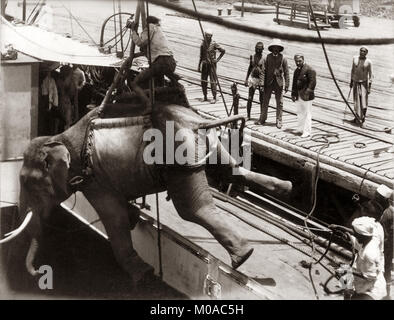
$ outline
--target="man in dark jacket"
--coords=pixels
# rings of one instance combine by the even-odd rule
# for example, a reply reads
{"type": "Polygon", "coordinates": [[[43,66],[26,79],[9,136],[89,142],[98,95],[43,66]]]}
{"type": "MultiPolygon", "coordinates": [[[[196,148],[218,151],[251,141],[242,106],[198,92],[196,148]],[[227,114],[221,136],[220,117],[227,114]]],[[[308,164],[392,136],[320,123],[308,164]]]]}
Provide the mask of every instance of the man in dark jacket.
{"type": "Polygon", "coordinates": [[[255,124],[264,124],[267,118],[267,112],[272,92],[275,91],[276,107],[276,125],[279,130],[282,126],[283,96],[283,90],[287,93],[289,86],[289,72],[287,60],[281,52],[284,50],[284,47],[279,39],[274,39],[268,47],[268,49],[271,53],[267,55],[264,65],[265,76],[264,85],[264,93],[263,104],[259,121],[255,124]]]}
{"type": "Polygon", "coordinates": [[[292,90],[292,101],[296,102],[297,110],[298,121],[297,128],[298,133],[300,133],[302,138],[306,138],[310,136],[312,127],[312,116],[311,114],[312,102],[314,98],[314,90],[316,86],[316,73],[314,69],[308,65],[304,63],[304,57],[300,54],[296,54],[294,58],[297,68],[294,73],[293,79],[292,90]]]}

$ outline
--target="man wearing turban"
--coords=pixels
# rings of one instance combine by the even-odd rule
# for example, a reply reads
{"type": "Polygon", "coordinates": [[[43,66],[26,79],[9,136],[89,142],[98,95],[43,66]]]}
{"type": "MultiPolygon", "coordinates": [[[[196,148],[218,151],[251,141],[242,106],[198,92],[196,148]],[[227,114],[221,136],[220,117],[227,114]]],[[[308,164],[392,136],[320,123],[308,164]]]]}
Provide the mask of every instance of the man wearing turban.
{"type": "MultiPolygon", "coordinates": [[[[353,271],[354,279],[354,293],[351,297],[352,300],[382,300],[386,295],[386,282],[384,276],[384,261],[383,244],[384,234],[382,226],[374,218],[363,216],[353,220],[351,229],[335,225],[329,226],[332,228],[341,229],[347,232],[350,240],[356,252],[356,257],[353,271]]],[[[369,201],[364,205],[370,205],[369,201]]]]}

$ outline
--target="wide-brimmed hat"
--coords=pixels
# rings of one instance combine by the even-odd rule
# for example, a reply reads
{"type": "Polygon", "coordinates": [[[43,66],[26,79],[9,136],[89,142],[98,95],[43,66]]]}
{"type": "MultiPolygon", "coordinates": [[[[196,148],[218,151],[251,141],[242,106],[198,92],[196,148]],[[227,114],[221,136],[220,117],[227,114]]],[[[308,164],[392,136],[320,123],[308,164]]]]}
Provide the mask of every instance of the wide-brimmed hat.
{"type": "Polygon", "coordinates": [[[284,45],[283,47],[282,43],[280,39],[273,39],[273,41],[269,44],[268,49],[268,50],[272,52],[272,47],[276,46],[280,47],[280,52],[284,50],[284,45]]]}

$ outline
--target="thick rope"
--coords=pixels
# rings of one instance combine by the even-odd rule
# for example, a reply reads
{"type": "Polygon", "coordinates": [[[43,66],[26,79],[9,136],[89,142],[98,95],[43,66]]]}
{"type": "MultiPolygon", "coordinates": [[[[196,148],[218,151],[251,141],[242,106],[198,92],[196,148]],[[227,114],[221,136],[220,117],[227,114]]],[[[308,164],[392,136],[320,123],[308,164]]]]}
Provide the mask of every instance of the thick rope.
{"type": "Polygon", "coordinates": [[[309,273],[310,279],[315,295],[316,299],[319,300],[319,296],[316,289],[312,275],[312,270],[313,266],[321,261],[325,257],[329,250],[332,240],[332,233],[330,238],[329,243],[326,250],[317,261],[318,262],[313,261],[316,248],[314,242],[314,235],[311,231],[309,227],[307,222],[314,212],[316,207],[317,201],[317,187],[319,178],[320,164],[320,154],[322,150],[329,147],[331,143],[337,143],[340,141],[338,135],[339,134],[332,133],[328,134],[318,134],[311,137],[311,140],[317,142],[322,142],[324,143],[320,148],[317,153],[316,176],[313,186],[313,204],[311,209],[307,216],[305,217],[304,222],[305,228],[306,228],[311,240],[312,251],[311,255],[312,261],[308,263],[304,261],[300,262],[303,266],[309,268],[309,273]],[[333,137],[337,139],[335,142],[330,142],[328,137],[333,137]]]}
{"type": "Polygon", "coordinates": [[[317,22],[311,2],[311,0],[307,0],[309,1],[309,5],[312,17],[312,19],[314,22],[318,36],[319,39],[321,43],[324,54],[326,61],[328,67],[332,78],[337,89],[346,105],[350,110],[359,124],[363,123],[362,122],[362,121],[354,111],[349,104],[340,87],[339,86],[334,73],[331,66],[325,46],[325,42],[327,42],[327,39],[323,40],[321,36],[321,34],[317,24],[317,22]]]}
{"type": "MultiPolygon", "coordinates": [[[[155,197],[156,199],[156,208],[157,230],[157,240],[159,259],[159,275],[160,279],[163,279],[163,270],[162,259],[161,236],[161,225],[160,221],[159,200],[159,196],[157,192],[156,193],[155,197]]],[[[150,29],[148,21],[146,24],[147,28],[148,36],[148,58],[149,66],[150,68],[152,63],[151,52],[151,44],[150,29]]],[[[154,111],[154,80],[150,78],[150,99],[152,110],[153,113],[154,111]]],[[[149,1],[146,1],[146,15],[149,16],[149,1]]]]}
{"type": "Polygon", "coordinates": [[[118,0],[118,4],[119,20],[119,29],[121,30],[120,33],[120,40],[121,44],[122,56],[123,57],[125,50],[124,48],[122,27],[121,8],[121,0],[118,0]]]}
{"type": "MultiPolygon", "coordinates": [[[[172,3],[161,0],[150,0],[150,3],[186,14],[190,16],[214,23],[218,25],[224,26],[230,29],[247,32],[252,34],[264,36],[272,38],[278,38],[291,41],[314,43],[321,43],[321,41],[318,37],[312,36],[305,36],[294,33],[287,33],[271,30],[268,28],[264,28],[260,25],[258,28],[236,23],[207,14],[200,13],[172,3]]],[[[333,38],[324,39],[327,44],[344,45],[379,45],[394,44],[394,37],[376,38],[364,38],[360,39],[350,38],[333,38]]]]}
{"type": "Polygon", "coordinates": [[[115,41],[115,49],[117,52],[117,42],[118,44],[117,37],[117,26],[116,15],[115,4],[115,0],[112,0],[113,8],[113,13],[114,25],[115,41]]]}

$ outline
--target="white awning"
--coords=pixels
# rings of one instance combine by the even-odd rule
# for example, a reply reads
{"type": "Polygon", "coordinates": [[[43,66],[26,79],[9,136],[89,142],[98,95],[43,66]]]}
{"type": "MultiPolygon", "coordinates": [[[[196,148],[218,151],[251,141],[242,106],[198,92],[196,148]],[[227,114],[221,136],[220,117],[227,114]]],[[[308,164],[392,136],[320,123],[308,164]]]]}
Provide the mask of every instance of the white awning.
{"type": "MultiPolygon", "coordinates": [[[[20,24],[14,24],[9,22],[3,17],[1,17],[1,24],[0,39],[2,48],[6,45],[11,44],[13,48],[25,54],[42,60],[76,64],[115,67],[119,67],[123,60],[119,58],[114,54],[108,54],[100,53],[97,47],[51,32],[45,30],[35,26],[20,24]]],[[[144,66],[146,58],[133,60],[133,69],[144,66]]]]}

